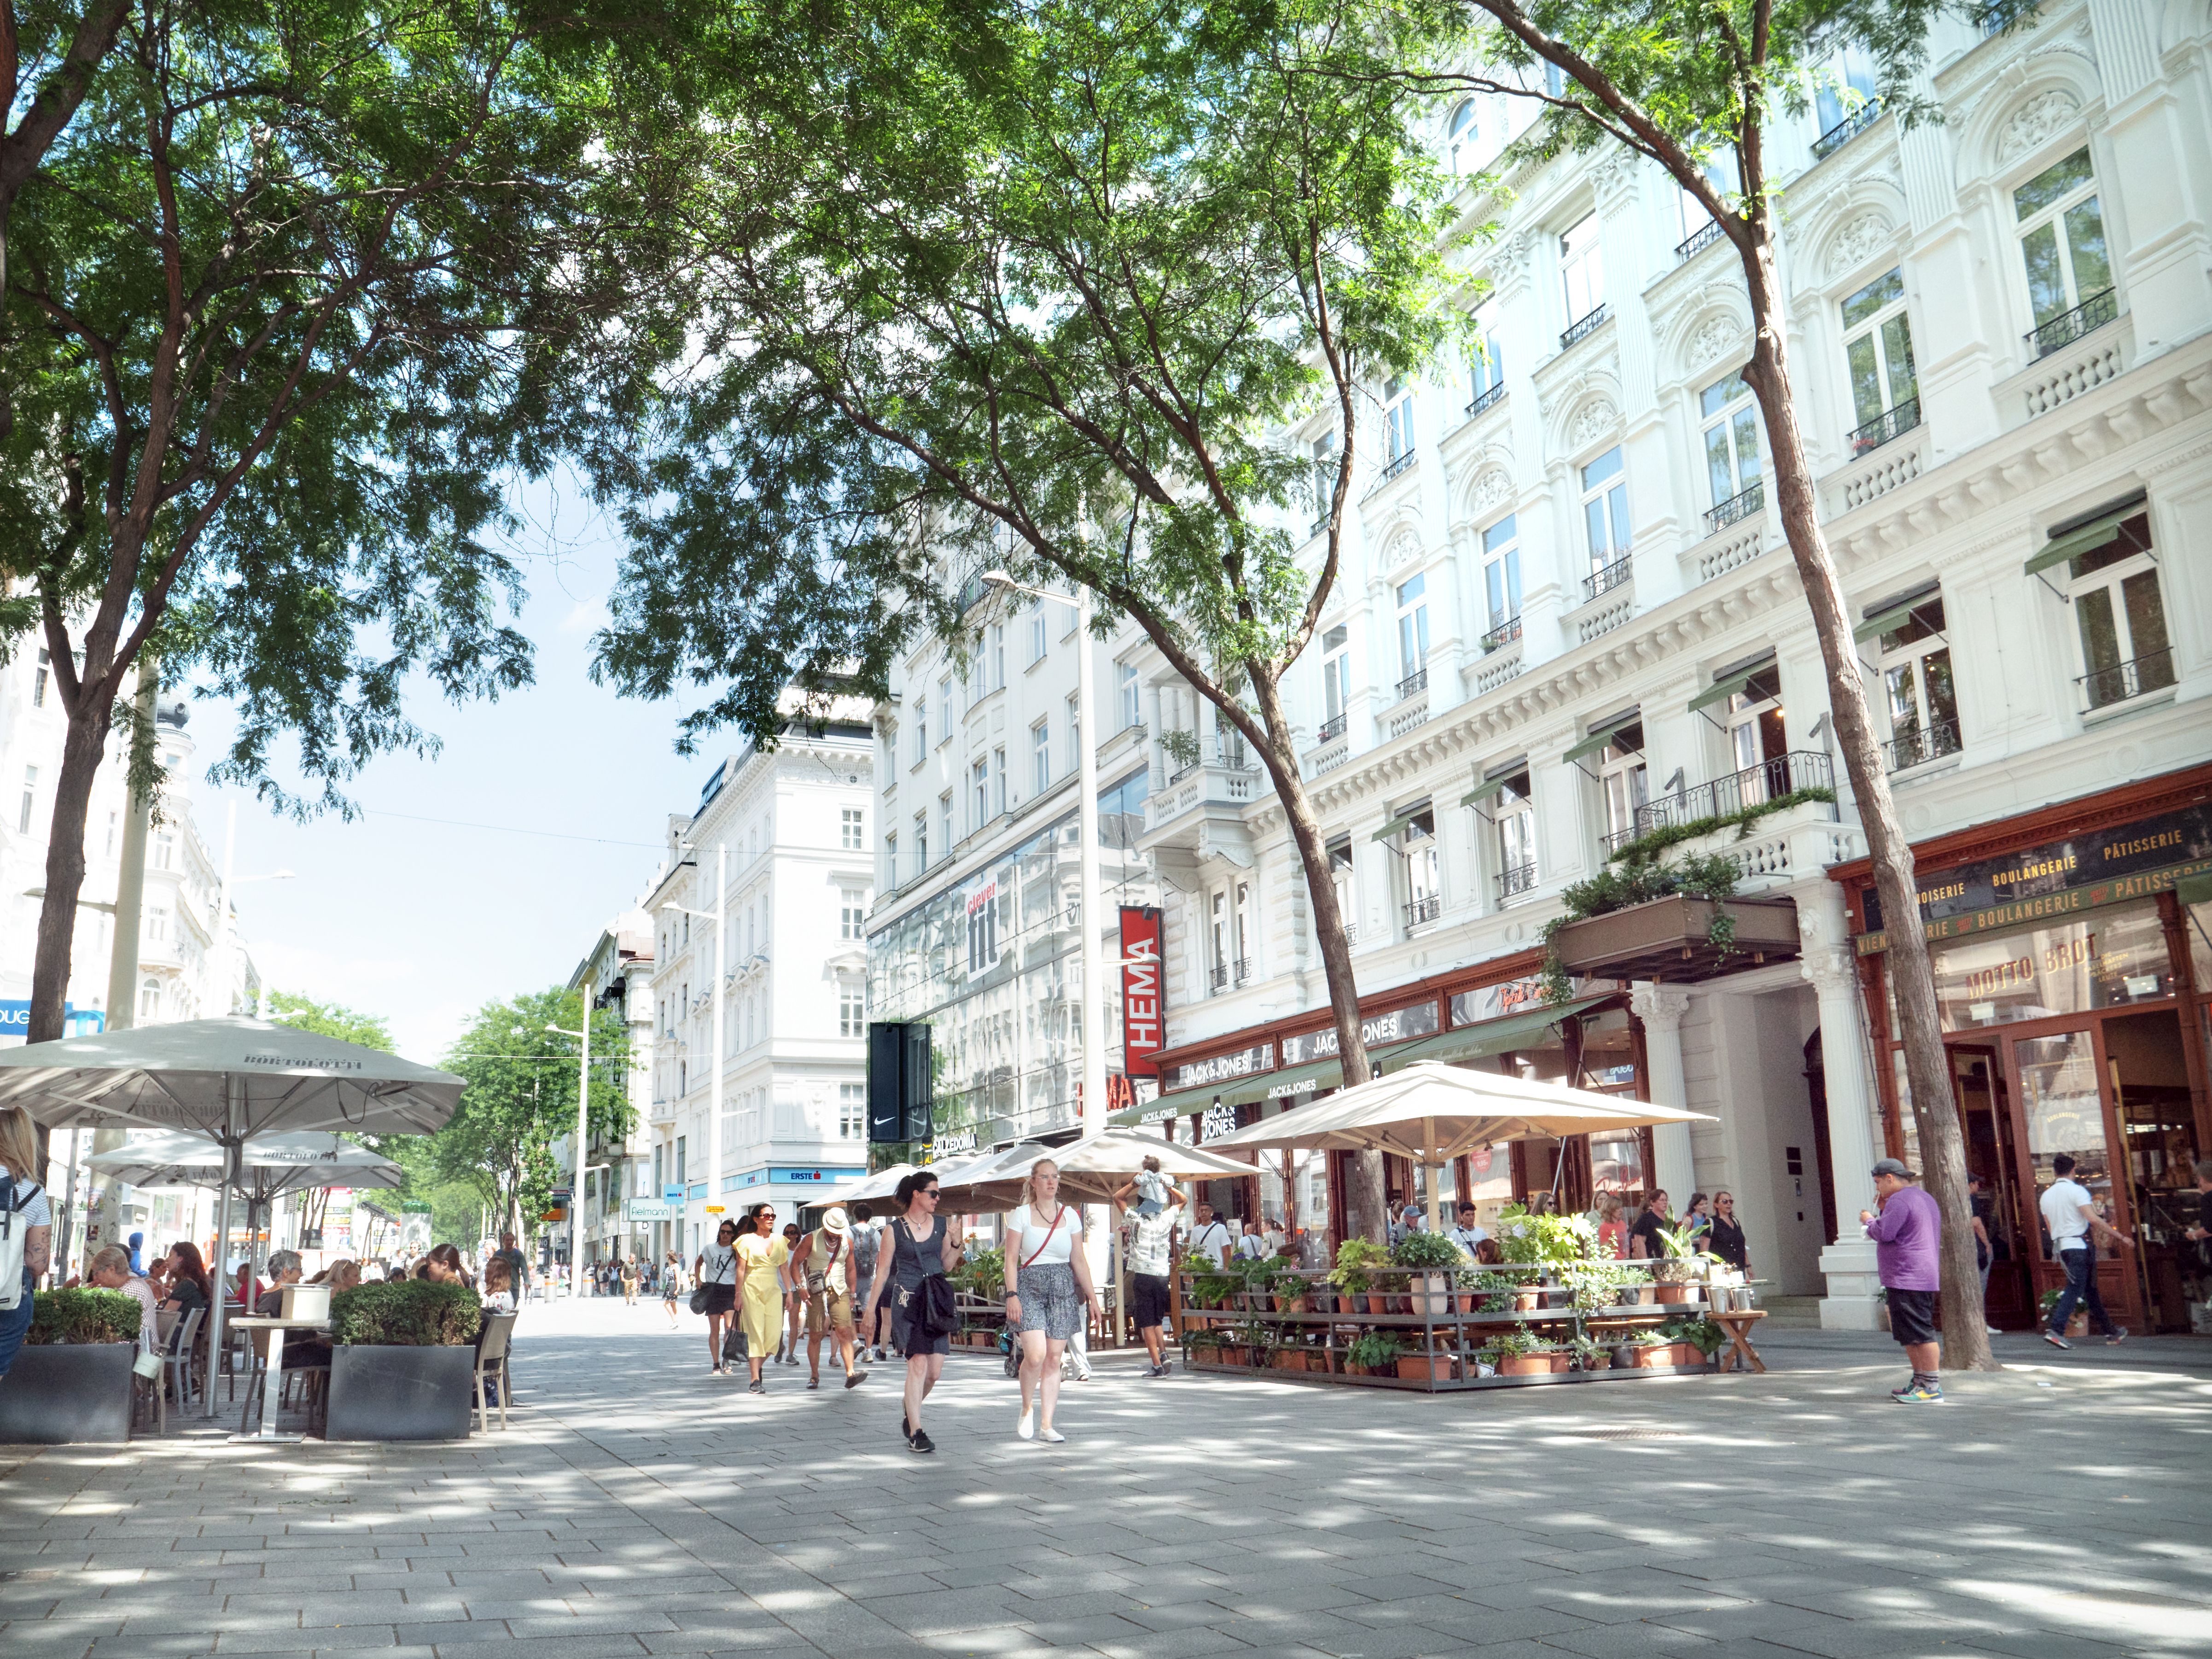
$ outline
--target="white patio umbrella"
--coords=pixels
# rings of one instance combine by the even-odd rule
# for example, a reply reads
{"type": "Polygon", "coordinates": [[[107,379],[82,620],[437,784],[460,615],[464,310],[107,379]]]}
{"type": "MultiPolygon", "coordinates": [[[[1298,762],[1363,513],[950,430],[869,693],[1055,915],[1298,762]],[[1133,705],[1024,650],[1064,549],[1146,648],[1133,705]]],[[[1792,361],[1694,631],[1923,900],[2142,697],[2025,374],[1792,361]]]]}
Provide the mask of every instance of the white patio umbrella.
{"type": "Polygon", "coordinates": [[[1139,1171],[1146,1157],[1156,1157],[1166,1177],[1248,1178],[1256,1172],[1252,1163],[1218,1154],[1215,1142],[1204,1148],[1176,1145],[1155,1133],[1125,1127],[1110,1127],[1063,1146],[1029,1141],[1005,1149],[988,1161],[940,1179],[946,1206],[1010,1206],[1018,1200],[1020,1187],[1035,1164],[1048,1158],[1059,1166],[1062,1196],[1080,1202],[1105,1202],[1139,1171]]]}
{"type": "Polygon", "coordinates": [[[840,1204],[894,1199],[900,1181],[924,1168],[939,1176],[940,1187],[965,1170],[984,1167],[1002,1155],[999,1152],[988,1151],[927,1165],[899,1163],[870,1175],[830,1184],[825,1188],[821,1202],[840,1204]]]}
{"type": "MultiPolygon", "coordinates": [[[[134,1028],[0,1050],[0,1103],[21,1105],[44,1126],[137,1124],[198,1131],[221,1143],[226,1166],[218,1215],[219,1239],[228,1243],[231,1192],[240,1184],[239,1152],[248,1138],[273,1131],[345,1128],[362,1133],[432,1133],[450,1119],[465,1084],[461,1078],[386,1053],[260,1019],[227,1018],[134,1028]]],[[[210,1313],[210,1352],[221,1352],[224,1307],[220,1293],[210,1313]]]]}
{"type": "MultiPolygon", "coordinates": [[[[1212,1152],[1267,1147],[1385,1151],[1436,1170],[1474,1147],[1498,1141],[1567,1136],[1653,1126],[1713,1121],[1708,1115],[1442,1062],[1421,1061],[1303,1107],[1289,1109],[1206,1145],[1212,1152]]],[[[1427,1182],[1429,1227],[1438,1231],[1437,1182],[1427,1182]]]]}

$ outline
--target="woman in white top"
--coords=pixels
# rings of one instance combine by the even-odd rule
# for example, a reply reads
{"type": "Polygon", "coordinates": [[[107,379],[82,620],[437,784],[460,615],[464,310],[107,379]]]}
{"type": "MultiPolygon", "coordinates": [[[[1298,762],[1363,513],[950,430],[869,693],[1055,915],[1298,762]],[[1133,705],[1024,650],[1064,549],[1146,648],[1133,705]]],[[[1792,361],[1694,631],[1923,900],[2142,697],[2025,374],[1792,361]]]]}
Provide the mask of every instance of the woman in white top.
{"type": "Polygon", "coordinates": [[[715,1241],[700,1252],[694,1262],[694,1279],[705,1295],[702,1310],[707,1316],[711,1375],[722,1375],[726,1370],[722,1358],[726,1328],[737,1302],[738,1266],[735,1248],[738,1223],[726,1218],[718,1224],[715,1241]]]}
{"type": "Polygon", "coordinates": [[[4,1376],[27,1333],[33,1316],[34,1284],[51,1267],[52,1222],[51,1201],[35,1178],[40,1166],[35,1126],[23,1108],[0,1108],[0,1202],[9,1209],[5,1224],[11,1230],[20,1230],[23,1249],[19,1297],[13,1307],[0,1310],[0,1376],[4,1376]]]}
{"type": "Polygon", "coordinates": [[[1057,1443],[1066,1439],[1052,1424],[1059,1397],[1062,1358],[1068,1340],[1082,1328],[1086,1308],[1103,1322],[1103,1309],[1091,1285],[1086,1254],[1079,1248],[1083,1232],[1081,1210],[1058,1202],[1060,1172],[1054,1161],[1044,1158],[1033,1165],[1024,1186],[1024,1203],[1008,1216],[1004,1246],[1009,1321],[1018,1329],[1023,1357],[1020,1369],[1021,1408],[1017,1428],[1018,1437],[1057,1443]]]}

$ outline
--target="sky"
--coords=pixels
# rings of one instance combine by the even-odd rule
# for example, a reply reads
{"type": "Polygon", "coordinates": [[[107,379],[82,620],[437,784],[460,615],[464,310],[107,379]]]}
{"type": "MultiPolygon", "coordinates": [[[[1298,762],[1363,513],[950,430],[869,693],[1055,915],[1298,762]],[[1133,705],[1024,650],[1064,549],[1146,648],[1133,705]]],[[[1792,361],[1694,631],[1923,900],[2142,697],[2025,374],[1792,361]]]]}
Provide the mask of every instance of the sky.
{"type": "Polygon", "coordinates": [[[424,684],[409,702],[416,723],[444,740],[434,758],[388,755],[372,763],[346,791],[364,812],[350,823],[331,813],[299,823],[274,815],[246,789],[217,789],[204,775],[225,748],[234,720],[228,704],[203,698],[192,703],[194,816],[219,869],[228,804],[237,804],[234,898],[240,933],[266,984],[386,1018],[403,1054],[434,1062],[484,1002],[566,981],[608,921],[633,905],[657,867],[668,814],[688,811],[732,738],[686,760],[672,748],[684,702],[625,699],[589,680],[592,635],[604,623],[619,553],[618,533],[579,491],[532,485],[514,497],[528,525],[510,544],[530,586],[518,624],[537,646],[535,684],[494,702],[453,706],[424,684]],[[286,868],[289,880],[250,880],[286,868]]]}

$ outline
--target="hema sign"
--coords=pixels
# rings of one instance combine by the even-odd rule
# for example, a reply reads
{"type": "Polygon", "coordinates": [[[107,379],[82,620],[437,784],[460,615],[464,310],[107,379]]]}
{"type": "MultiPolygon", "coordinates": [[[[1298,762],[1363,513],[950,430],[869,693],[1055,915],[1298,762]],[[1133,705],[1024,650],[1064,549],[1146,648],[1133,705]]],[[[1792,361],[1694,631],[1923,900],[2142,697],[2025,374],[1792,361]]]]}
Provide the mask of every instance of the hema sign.
{"type": "Polygon", "coordinates": [[[1130,1076],[1157,1077],[1157,1068],[1152,1057],[1164,1045],[1164,1014],[1160,943],[1162,912],[1158,907],[1120,907],[1125,1069],[1130,1076]]]}

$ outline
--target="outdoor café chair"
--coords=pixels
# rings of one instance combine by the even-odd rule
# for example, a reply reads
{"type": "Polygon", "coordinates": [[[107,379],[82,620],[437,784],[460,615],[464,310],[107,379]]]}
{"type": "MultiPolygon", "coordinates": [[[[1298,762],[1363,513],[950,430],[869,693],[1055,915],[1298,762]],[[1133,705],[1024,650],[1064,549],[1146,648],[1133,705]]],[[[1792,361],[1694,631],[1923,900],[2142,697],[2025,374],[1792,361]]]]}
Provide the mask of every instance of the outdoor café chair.
{"type": "Polygon", "coordinates": [[[489,1431],[489,1415],[485,1385],[487,1377],[492,1378],[497,1389],[501,1428],[507,1427],[507,1408],[512,1389],[507,1361],[511,1334],[519,1315],[514,1313],[494,1314],[487,1317],[477,1354],[474,1381],[476,1403],[479,1421],[479,1431],[489,1431]]]}
{"type": "Polygon", "coordinates": [[[180,1412],[186,1410],[194,1383],[193,1365],[197,1336],[205,1310],[195,1309],[176,1319],[160,1347],[164,1366],[163,1386],[157,1389],[157,1432],[166,1433],[166,1401],[168,1389],[174,1389],[180,1412]]]}

